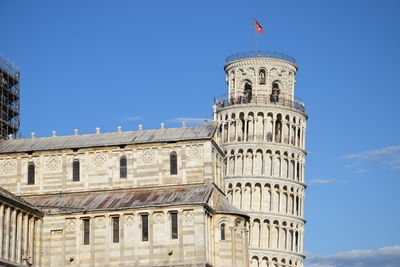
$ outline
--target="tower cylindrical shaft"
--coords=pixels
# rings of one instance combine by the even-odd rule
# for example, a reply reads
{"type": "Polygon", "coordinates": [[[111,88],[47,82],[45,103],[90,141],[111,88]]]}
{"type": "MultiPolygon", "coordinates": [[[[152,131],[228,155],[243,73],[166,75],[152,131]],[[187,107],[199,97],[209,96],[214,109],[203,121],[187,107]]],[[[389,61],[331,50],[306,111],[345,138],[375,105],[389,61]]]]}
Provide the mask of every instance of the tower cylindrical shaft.
{"type": "Polygon", "coordinates": [[[292,57],[273,52],[259,52],[255,55],[252,52],[229,57],[225,66],[229,94],[215,99],[216,119],[219,124],[219,134],[226,156],[225,192],[230,202],[250,215],[249,252],[250,266],[303,266],[303,237],[305,221],[303,211],[305,185],[303,176],[306,151],[304,146],[307,115],[302,101],[294,96],[294,88],[297,65],[292,57]]]}

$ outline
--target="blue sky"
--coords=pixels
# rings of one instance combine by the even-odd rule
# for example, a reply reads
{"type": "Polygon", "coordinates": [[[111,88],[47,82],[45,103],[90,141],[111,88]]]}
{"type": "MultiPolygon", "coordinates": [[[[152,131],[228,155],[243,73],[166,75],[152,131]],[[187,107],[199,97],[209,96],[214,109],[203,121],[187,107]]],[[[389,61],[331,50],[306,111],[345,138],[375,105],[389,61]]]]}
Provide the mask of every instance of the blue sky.
{"type": "Polygon", "coordinates": [[[96,127],[101,127],[102,131],[115,131],[120,124],[126,130],[137,129],[140,122],[145,129],[158,128],[165,121],[167,127],[176,127],[182,117],[194,124],[206,118],[212,118],[212,98],[226,93],[223,68],[225,58],[231,54],[254,49],[253,16],[257,17],[265,32],[259,39],[260,49],[280,51],[295,57],[299,66],[297,77],[296,95],[305,101],[308,115],[307,149],[309,153],[307,158],[306,177],[308,184],[305,207],[306,220],[305,246],[308,256],[308,266],[377,266],[365,256],[391,253],[386,267],[398,266],[400,261],[399,199],[400,151],[399,101],[400,93],[398,66],[400,59],[400,2],[395,0],[373,1],[316,0],[298,1],[96,1],[17,1],[0,0],[0,52],[20,66],[22,91],[21,110],[22,135],[28,137],[33,130],[39,136],[49,136],[54,129],[60,135],[72,134],[75,127],[82,133],[94,132],[96,127]],[[345,262],[349,258],[356,258],[361,265],[345,262]]]}

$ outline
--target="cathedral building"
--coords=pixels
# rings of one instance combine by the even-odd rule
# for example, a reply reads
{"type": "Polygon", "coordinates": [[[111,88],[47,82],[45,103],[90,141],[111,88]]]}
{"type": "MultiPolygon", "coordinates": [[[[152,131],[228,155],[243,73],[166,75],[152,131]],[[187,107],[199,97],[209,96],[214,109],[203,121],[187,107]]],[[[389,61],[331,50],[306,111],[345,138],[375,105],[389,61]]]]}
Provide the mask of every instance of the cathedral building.
{"type": "Polygon", "coordinates": [[[102,133],[98,127],[94,134],[80,134],[76,129],[73,135],[59,137],[55,132],[49,137],[16,138],[13,134],[0,142],[0,266],[106,266],[259,267],[303,267],[303,236],[304,228],[303,209],[304,193],[305,123],[307,118],[303,103],[294,96],[294,85],[297,68],[294,59],[282,54],[267,52],[253,52],[229,57],[225,65],[229,94],[215,99],[213,124],[193,127],[164,128],[150,130],[124,131],[119,126],[116,132],[102,133]]]}

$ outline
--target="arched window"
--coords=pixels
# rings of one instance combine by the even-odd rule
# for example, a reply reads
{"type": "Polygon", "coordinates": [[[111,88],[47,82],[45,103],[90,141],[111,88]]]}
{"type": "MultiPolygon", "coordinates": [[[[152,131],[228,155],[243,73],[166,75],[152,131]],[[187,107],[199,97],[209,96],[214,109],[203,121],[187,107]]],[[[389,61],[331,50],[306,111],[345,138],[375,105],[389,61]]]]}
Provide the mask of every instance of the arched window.
{"type": "Polygon", "coordinates": [[[125,156],[121,156],[123,157],[120,157],[120,178],[127,178],[127,160],[125,156]]]}
{"type": "Polygon", "coordinates": [[[73,162],[73,181],[80,181],[80,164],[79,159],[75,159],[73,162]]]}
{"type": "Polygon", "coordinates": [[[273,82],[272,84],[272,88],[271,101],[274,102],[278,102],[279,100],[279,93],[280,95],[279,84],[277,82],[273,82]]]}
{"type": "Polygon", "coordinates": [[[28,182],[27,180],[28,185],[32,185],[35,184],[35,164],[33,162],[29,162],[28,167],[28,182]]]}
{"type": "Polygon", "coordinates": [[[170,174],[172,175],[176,175],[178,174],[177,163],[177,156],[176,152],[172,152],[170,155],[170,174]]]}
{"type": "Polygon", "coordinates": [[[252,90],[252,86],[251,82],[247,81],[246,80],[244,87],[244,91],[251,91],[252,90]]]}
{"type": "Polygon", "coordinates": [[[178,239],[178,213],[176,212],[172,212],[170,213],[171,217],[171,239],[178,239]]]}
{"type": "Polygon", "coordinates": [[[252,85],[250,81],[246,81],[244,87],[244,93],[245,97],[247,100],[247,102],[251,102],[252,96],[252,85]]]}
{"type": "Polygon", "coordinates": [[[265,85],[266,81],[266,74],[264,69],[261,69],[259,72],[259,84],[261,85],[265,85]]]}
{"type": "Polygon", "coordinates": [[[220,229],[220,240],[225,240],[226,236],[225,238],[225,224],[221,224],[220,229]]]}

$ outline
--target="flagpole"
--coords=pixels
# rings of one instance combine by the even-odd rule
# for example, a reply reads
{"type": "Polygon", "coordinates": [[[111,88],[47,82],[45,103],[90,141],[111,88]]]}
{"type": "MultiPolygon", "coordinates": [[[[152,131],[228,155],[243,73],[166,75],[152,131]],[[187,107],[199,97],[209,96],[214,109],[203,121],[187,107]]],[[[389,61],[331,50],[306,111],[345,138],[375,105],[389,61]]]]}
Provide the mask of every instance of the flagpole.
{"type": "Polygon", "coordinates": [[[256,18],[254,15],[254,26],[253,24],[254,31],[254,35],[255,45],[257,56],[259,55],[258,40],[256,25],[256,18]]]}

